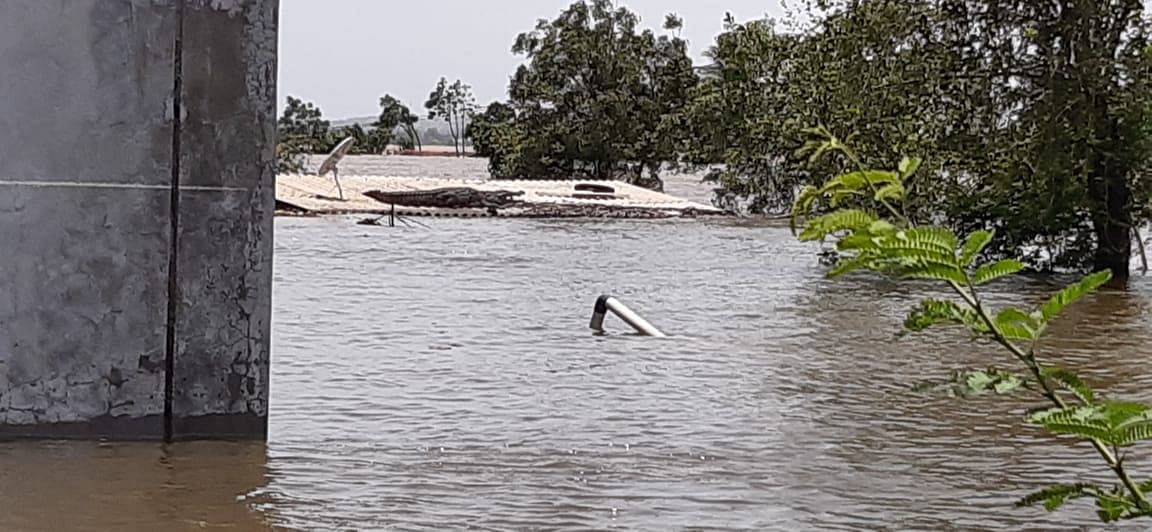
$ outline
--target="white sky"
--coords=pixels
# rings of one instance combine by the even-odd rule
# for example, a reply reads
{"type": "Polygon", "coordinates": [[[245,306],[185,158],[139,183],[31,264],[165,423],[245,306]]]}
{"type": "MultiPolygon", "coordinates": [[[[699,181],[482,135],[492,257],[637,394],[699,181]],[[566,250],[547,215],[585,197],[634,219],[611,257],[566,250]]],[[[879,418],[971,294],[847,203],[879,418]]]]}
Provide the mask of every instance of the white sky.
{"type": "MultiPolygon", "coordinates": [[[[328,120],[376,115],[380,96],[393,93],[417,112],[440,76],[470,82],[481,105],[505,97],[509,78],[521,60],[510,52],[516,34],[533,29],[538,18],[555,18],[572,0],[439,0],[428,2],[411,2],[396,0],[281,0],[279,75],[280,108],[289,94],[318,104],[328,120]]],[[[684,37],[689,40],[695,57],[708,47],[721,29],[725,12],[732,12],[739,21],[783,14],[778,0],[617,0],[641,16],[643,25],[659,29],[666,13],[675,12],[685,19],[684,37]]]]}

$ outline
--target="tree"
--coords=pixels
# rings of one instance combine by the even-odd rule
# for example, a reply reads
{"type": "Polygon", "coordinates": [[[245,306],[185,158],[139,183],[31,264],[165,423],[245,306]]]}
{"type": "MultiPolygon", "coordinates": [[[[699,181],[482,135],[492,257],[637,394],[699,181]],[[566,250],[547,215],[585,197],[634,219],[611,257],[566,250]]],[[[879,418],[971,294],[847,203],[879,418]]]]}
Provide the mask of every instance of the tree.
{"type": "Polygon", "coordinates": [[[854,133],[852,142],[864,158],[890,158],[897,153],[933,153],[913,186],[919,191],[905,208],[918,220],[941,220],[960,232],[995,228],[999,237],[989,251],[1001,257],[1021,255],[1036,268],[1109,268],[1118,280],[1127,277],[1133,227],[1147,220],[1150,192],[1148,132],[1137,125],[1147,123],[1149,88],[1148,21],[1138,0],[1071,0],[1043,3],[1022,0],[844,0],[810,2],[805,14],[816,23],[789,34],[776,34],[770,21],[730,25],[712,49],[713,71],[685,111],[685,122],[703,147],[685,149],[682,160],[697,166],[723,162],[724,167],[711,175],[736,198],[745,198],[753,211],[785,211],[796,190],[837,163],[825,161],[810,162],[790,156],[808,124],[834,124],[854,133]],[[741,108],[757,110],[750,119],[741,117],[741,108]]]}
{"type": "Polygon", "coordinates": [[[400,129],[407,137],[407,142],[422,152],[422,146],[419,133],[415,127],[419,120],[417,116],[411,113],[410,109],[391,95],[386,95],[380,99],[381,112],[377,120],[373,125],[378,129],[390,132],[400,129]]]}
{"type": "Polygon", "coordinates": [[[1055,436],[1072,436],[1090,445],[1116,480],[1112,485],[1081,481],[1050,486],[1021,498],[1016,506],[1042,505],[1051,512],[1076,499],[1095,500],[1098,518],[1105,522],[1152,517],[1152,505],[1147,494],[1152,488],[1152,481],[1137,481],[1133,476],[1131,446],[1152,440],[1152,405],[1104,397],[1074,372],[1046,360],[1040,341],[1051,323],[1068,307],[1107,283],[1112,273],[1105,269],[1061,290],[1035,309],[1006,306],[996,310],[993,302],[981,297],[984,286],[1022,271],[1026,265],[1015,259],[990,260],[984,252],[995,237],[994,231],[976,230],[962,239],[947,227],[916,224],[901,207],[908,198],[910,180],[920,168],[920,160],[904,158],[895,170],[868,169],[855,152],[825,130],[816,129],[816,137],[802,149],[816,160],[824,155],[838,156],[851,170],[832,179],[804,189],[793,212],[793,229],[798,218],[805,218],[801,241],[835,240],[837,247],[848,254],[828,275],[836,277],[861,271],[936,283],[946,290],[944,298],[924,299],[908,315],[904,325],[908,332],[920,332],[932,327],[953,326],[964,329],[973,337],[998,348],[1015,369],[998,368],[956,371],[950,379],[918,387],[922,390],[945,388],[952,396],[1028,394],[1032,399],[1045,401],[1045,407],[1031,409],[1027,420],[1055,436]],[[861,208],[837,208],[838,199],[847,195],[861,197],[861,208]],[[810,216],[814,206],[824,204],[824,215],[810,216]]]}
{"type": "Polygon", "coordinates": [[[354,124],[333,131],[335,138],[342,138],[352,137],[356,141],[351,147],[349,153],[356,155],[378,155],[384,152],[392,138],[392,130],[375,127],[366,130],[359,122],[354,124]]]}
{"type": "Polygon", "coordinates": [[[685,41],[678,36],[682,22],[674,16],[664,21],[668,35],[657,37],[652,30],[638,31],[639,18],[625,8],[616,8],[610,0],[577,1],[551,21],[540,21],[534,30],[518,36],[512,50],[527,59],[510,81],[508,109],[489,109],[492,114],[471,130],[471,138],[484,144],[482,150],[500,157],[492,163],[493,177],[564,179],[620,179],[658,189],[663,186],[658,174],[663,163],[675,160],[677,142],[684,129],[675,111],[687,102],[688,94],[697,82],[685,41]]]}
{"type": "Polygon", "coordinates": [[[287,142],[281,142],[276,145],[277,174],[299,174],[303,172],[307,156],[297,145],[287,142]]]}
{"type": "Polygon", "coordinates": [[[470,86],[458,80],[449,85],[446,78],[441,78],[436,87],[430,94],[425,104],[425,108],[429,111],[429,119],[433,120],[440,119],[447,122],[449,130],[457,156],[463,156],[465,149],[464,131],[475,113],[476,105],[470,86]]]}
{"type": "Polygon", "coordinates": [[[490,173],[494,176],[505,176],[514,175],[527,164],[521,160],[520,148],[524,145],[523,130],[516,125],[517,113],[510,105],[500,102],[493,102],[481,113],[476,115],[465,131],[465,136],[472,142],[476,155],[488,159],[490,173]]]}
{"type": "MultiPolygon", "coordinates": [[[[992,27],[1023,28],[1027,54],[1013,54],[1019,74],[1009,78],[1033,90],[1015,99],[1022,110],[1019,118],[1027,143],[1031,168],[1018,172],[1031,183],[1057,183],[1047,196],[1066,196],[1079,216],[1075,237],[1093,241],[1091,268],[1111,270],[1116,277],[1128,277],[1133,233],[1140,213],[1134,212],[1149,201],[1149,137],[1143,129],[1152,95],[1152,63],[1146,55],[1148,28],[1141,0],[1077,0],[1050,4],[1013,1],[1015,11],[989,10],[987,24],[992,27]]],[[[1000,57],[1009,57],[1006,44],[1000,57]]]]}
{"type": "Polygon", "coordinates": [[[330,150],[334,145],[329,121],[323,119],[321,110],[313,104],[288,95],[287,104],[278,122],[278,129],[282,142],[288,142],[299,146],[312,153],[318,153],[330,150]]]}
{"type": "Polygon", "coordinates": [[[719,184],[724,193],[719,202],[725,209],[780,213],[792,207],[794,190],[808,182],[809,170],[787,164],[787,157],[797,146],[791,135],[799,129],[801,108],[805,107],[803,91],[810,91],[803,85],[819,81],[804,79],[806,65],[798,63],[808,58],[800,48],[806,44],[800,36],[778,34],[773,20],[759,20],[739,25],[730,14],[725,20],[725,30],[706,54],[712,63],[700,69],[701,81],[692,91],[689,102],[681,113],[686,132],[679,156],[681,162],[697,169],[708,169],[705,180],[719,184]]]}
{"type": "Polygon", "coordinates": [[[278,121],[277,166],[278,172],[287,174],[303,172],[307,154],[325,152],[334,147],[336,142],[330,128],[330,123],[323,119],[321,110],[313,104],[288,95],[286,107],[278,121]]]}
{"type": "MultiPolygon", "coordinates": [[[[694,139],[703,139],[686,148],[683,160],[693,165],[724,164],[708,176],[739,198],[749,199],[748,210],[777,213],[789,210],[797,188],[830,169],[819,167],[837,163],[820,160],[813,163],[791,155],[801,142],[803,129],[812,124],[834,124],[854,133],[854,145],[865,157],[888,158],[898,153],[931,152],[937,155],[925,164],[969,158],[971,153],[953,157],[972,144],[965,135],[979,126],[980,95],[994,92],[986,85],[970,81],[963,87],[950,83],[949,71],[959,69],[954,48],[943,44],[942,30],[934,25],[939,15],[928,1],[877,0],[826,14],[810,9],[808,15],[819,22],[808,30],[780,33],[774,20],[761,20],[740,24],[728,16],[725,30],[707,54],[713,63],[685,112],[694,139]],[[928,150],[939,145],[947,150],[928,150]]],[[[931,209],[940,203],[933,199],[916,197],[931,209]]]]}

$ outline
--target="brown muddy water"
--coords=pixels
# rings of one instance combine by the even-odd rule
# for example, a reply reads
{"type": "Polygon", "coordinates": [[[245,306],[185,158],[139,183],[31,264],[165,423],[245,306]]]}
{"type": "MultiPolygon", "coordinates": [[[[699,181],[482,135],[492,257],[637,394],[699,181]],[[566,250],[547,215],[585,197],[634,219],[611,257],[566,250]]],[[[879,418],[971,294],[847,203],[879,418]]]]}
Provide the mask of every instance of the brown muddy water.
{"type": "MultiPolygon", "coordinates": [[[[825,280],[809,246],[797,243],[784,228],[738,221],[589,221],[421,219],[427,227],[385,228],[354,226],[355,218],[283,219],[277,221],[271,432],[267,445],[215,443],[180,444],[0,443],[0,530],[659,530],[1098,530],[1090,505],[1080,503],[1058,514],[1011,507],[1015,497],[1050,481],[1107,479],[1088,447],[1053,440],[1020,424],[1022,411],[1036,402],[926,398],[909,392],[909,384],[958,368],[1008,362],[1002,356],[948,331],[896,340],[903,314],[928,287],[866,278],[825,280]],[[638,338],[609,317],[612,334],[597,338],[587,328],[593,301],[602,292],[616,295],[670,334],[668,339],[638,338]]],[[[1122,398],[1149,399],[1152,283],[1137,277],[1130,292],[1108,292],[1081,303],[1055,327],[1045,350],[1122,398]]],[[[1049,281],[1021,279],[1000,286],[994,301],[1034,302],[1054,290],[1049,281]]],[[[1152,474],[1152,456],[1132,456],[1139,473],[1152,474]]]]}

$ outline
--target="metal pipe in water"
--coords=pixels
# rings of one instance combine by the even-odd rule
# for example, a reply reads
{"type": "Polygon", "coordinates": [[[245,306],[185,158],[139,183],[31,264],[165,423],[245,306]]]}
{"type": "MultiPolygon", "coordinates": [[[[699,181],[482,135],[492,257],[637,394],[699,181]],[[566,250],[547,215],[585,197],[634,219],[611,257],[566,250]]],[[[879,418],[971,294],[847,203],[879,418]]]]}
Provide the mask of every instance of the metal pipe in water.
{"type": "Polygon", "coordinates": [[[667,337],[661,331],[612,296],[602,295],[596,302],[590,325],[591,329],[603,333],[603,324],[606,314],[610,311],[628,324],[640,334],[655,337],[667,337]]]}

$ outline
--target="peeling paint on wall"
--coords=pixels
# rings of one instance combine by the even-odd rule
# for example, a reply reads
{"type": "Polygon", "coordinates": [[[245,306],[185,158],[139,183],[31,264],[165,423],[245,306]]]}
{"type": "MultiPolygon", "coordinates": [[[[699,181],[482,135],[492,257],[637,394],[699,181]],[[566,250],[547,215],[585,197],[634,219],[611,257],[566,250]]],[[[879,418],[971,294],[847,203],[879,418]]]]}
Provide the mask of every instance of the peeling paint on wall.
{"type": "Polygon", "coordinates": [[[163,434],[169,259],[174,245],[180,248],[175,332],[177,364],[171,383],[178,399],[176,436],[263,437],[267,416],[275,116],[276,0],[5,0],[0,3],[0,49],[4,49],[0,92],[0,248],[20,251],[0,255],[0,434],[0,437],[41,435],[156,439],[163,434]],[[176,233],[170,233],[174,119],[176,4],[182,1],[191,14],[183,27],[195,36],[185,44],[179,154],[180,221],[176,233]]]}

